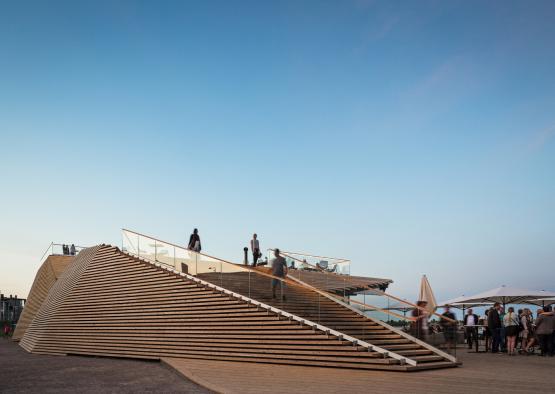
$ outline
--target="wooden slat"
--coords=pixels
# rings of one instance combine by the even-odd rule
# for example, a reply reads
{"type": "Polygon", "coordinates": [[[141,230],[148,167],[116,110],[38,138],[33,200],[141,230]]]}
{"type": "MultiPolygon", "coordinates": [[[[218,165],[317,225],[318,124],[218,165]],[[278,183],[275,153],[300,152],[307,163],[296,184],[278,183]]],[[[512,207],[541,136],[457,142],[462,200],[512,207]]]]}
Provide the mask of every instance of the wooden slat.
{"type": "Polygon", "coordinates": [[[68,256],[50,255],[42,264],[37,273],[29,294],[27,301],[19,319],[12,339],[18,341],[22,338],[31,322],[42,304],[51,288],[72,260],[74,256],[68,256]]]}

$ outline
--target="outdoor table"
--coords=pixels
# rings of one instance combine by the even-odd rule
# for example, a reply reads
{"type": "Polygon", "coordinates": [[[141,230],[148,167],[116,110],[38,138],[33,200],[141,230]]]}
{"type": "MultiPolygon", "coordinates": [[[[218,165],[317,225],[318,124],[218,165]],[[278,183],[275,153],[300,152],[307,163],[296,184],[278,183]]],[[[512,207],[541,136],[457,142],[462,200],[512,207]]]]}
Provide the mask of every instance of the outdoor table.
{"type": "Polygon", "coordinates": [[[470,326],[464,325],[465,331],[466,333],[466,328],[472,328],[474,332],[475,344],[475,351],[476,353],[483,352],[487,352],[487,349],[482,351],[479,350],[479,328],[484,328],[484,330],[485,330],[487,326],[485,325],[476,325],[470,326]]]}

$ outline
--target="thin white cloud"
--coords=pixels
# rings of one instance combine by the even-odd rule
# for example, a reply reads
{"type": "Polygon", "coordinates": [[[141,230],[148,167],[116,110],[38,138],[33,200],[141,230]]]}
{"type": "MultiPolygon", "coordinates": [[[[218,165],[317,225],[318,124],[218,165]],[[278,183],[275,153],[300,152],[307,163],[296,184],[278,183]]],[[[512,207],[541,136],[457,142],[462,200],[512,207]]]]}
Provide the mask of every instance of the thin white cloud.
{"type": "Polygon", "coordinates": [[[534,134],[531,139],[527,150],[529,153],[534,152],[540,150],[547,144],[555,137],[555,123],[550,126],[534,134]]]}

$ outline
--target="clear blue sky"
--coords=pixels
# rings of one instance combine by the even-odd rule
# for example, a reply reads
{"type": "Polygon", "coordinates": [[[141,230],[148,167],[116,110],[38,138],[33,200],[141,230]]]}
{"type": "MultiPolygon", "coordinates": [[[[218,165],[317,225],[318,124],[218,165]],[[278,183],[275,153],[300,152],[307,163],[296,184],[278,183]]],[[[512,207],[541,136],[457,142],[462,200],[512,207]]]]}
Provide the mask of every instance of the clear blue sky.
{"type": "Polygon", "coordinates": [[[555,290],[555,1],[438,1],[190,2],[176,1],[0,2],[0,291],[27,295],[42,252],[51,241],[83,244],[120,243],[119,228],[126,227],[183,244],[194,226],[199,228],[206,252],[237,261],[254,230],[259,234],[263,246],[352,258],[354,273],[395,279],[391,292],[414,300],[422,272],[427,274],[439,300],[503,285],[555,290]]]}

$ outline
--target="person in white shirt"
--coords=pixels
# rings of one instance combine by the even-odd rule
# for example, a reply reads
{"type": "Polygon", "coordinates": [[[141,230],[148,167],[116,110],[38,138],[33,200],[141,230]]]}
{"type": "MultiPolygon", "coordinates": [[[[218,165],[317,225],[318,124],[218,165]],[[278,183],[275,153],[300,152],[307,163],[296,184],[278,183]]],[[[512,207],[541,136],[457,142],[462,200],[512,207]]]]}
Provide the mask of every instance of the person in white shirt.
{"type": "Polygon", "coordinates": [[[257,233],[253,234],[253,237],[250,242],[252,254],[253,254],[253,266],[257,266],[257,261],[261,256],[259,242],[257,238],[257,233]]]}
{"type": "Polygon", "coordinates": [[[477,341],[477,330],[476,330],[478,323],[478,315],[474,314],[472,309],[468,309],[467,313],[464,318],[464,323],[465,331],[468,347],[470,350],[472,347],[473,341],[477,341]]]}

